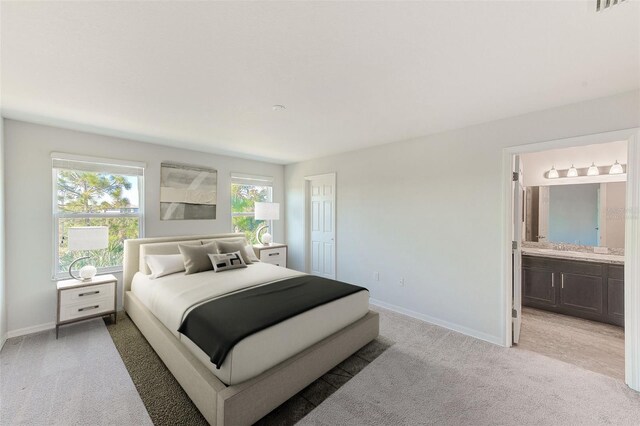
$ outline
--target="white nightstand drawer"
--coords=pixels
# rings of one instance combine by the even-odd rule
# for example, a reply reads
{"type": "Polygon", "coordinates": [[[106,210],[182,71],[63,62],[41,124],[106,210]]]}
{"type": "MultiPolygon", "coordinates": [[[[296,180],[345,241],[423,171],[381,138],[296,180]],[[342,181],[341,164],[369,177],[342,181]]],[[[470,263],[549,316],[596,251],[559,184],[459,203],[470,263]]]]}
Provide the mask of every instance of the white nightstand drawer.
{"type": "Polygon", "coordinates": [[[60,316],[59,321],[62,322],[81,318],[115,310],[114,301],[112,294],[108,296],[98,300],[84,302],[60,306],[60,316]]]}
{"type": "Polygon", "coordinates": [[[283,261],[286,257],[286,248],[280,247],[280,248],[266,249],[260,250],[260,261],[274,262],[283,261]]]}
{"type": "Polygon", "coordinates": [[[114,289],[115,283],[112,283],[76,288],[65,290],[61,290],[60,299],[61,307],[66,305],[78,303],[87,303],[91,301],[97,301],[106,297],[113,299],[114,295],[114,289]]]}
{"type": "Polygon", "coordinates": [[[261,245],[254,245],[254,250],[260,261],[278,266],[285,267],[286,269],[287,263],[287,245],[275,243],[269,246],[261,245]]]}

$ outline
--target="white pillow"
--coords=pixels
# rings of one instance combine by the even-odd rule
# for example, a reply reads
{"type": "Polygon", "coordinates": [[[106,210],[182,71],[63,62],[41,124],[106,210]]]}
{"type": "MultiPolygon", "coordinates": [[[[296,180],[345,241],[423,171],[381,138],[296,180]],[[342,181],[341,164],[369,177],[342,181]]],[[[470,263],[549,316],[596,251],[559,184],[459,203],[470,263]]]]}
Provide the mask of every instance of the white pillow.
{"type": "Polygon", "coordinates": [[[145,260],[151,271],[150,279],[154,279],[174,273],[185,271],[185,267],[183,257],[181,254],[173,254],[171,255],[146,255],[145,260]]]}
{"type": "Polygon", "coordinates": [[[251,262],[260,262],[259,258],[256,256],[252,245],[249,244],[248,246],[247,244],[244,250],[246,255],[251,262]]]}
{"type": "Polygon", "coordinates": [[[219,254],[208,254],[215,272],[220,272],[226,270],[241,268],[246,268],[247,266],[240,252],[241,251],[237,251],[233,253],[219,254]]]}

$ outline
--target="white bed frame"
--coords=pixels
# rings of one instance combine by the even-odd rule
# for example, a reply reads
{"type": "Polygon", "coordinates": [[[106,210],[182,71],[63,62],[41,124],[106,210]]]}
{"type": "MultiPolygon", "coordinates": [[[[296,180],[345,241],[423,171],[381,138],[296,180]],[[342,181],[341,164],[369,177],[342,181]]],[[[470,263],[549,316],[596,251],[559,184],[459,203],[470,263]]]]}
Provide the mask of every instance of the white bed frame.
{"type": "Polygon", "coordinates": [[[131,283],[134,275],[139,269],[139,253],[141,244],[243,237],[238,234],[218,234],[175,237],[143,238],[125,241],[123,282],[124,309],[209,423],[218,426],[250,425],[254,423],[378,336],[379,330],[379,314],[370,310],[364,317],[258,376],[239,384],[228,386],[223,383],[210,371],[149,311],[131,291],[131,283]]]}

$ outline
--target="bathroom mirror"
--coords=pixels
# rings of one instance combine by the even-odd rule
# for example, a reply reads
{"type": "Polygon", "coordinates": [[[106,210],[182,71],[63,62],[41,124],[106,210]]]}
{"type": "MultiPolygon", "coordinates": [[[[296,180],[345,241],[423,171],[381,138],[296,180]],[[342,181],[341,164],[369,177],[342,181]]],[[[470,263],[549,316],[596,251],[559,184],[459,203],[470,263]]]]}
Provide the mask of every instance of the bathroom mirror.
{"type": "Polygon", "coordinates": [[[624,248],[625,204],[626,182],[615,182],[611,183],[596,183],[525,187],[524,207],[525,241],[573,244],[614,248],[624,248]]]}

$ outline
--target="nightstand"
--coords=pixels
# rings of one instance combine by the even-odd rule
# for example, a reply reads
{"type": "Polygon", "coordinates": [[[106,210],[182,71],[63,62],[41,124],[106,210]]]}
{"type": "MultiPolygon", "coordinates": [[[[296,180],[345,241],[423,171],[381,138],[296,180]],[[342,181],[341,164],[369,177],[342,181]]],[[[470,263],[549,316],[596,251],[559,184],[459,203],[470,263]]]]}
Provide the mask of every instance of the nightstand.
{"type": "Polygon", "coordinates": [[[261,262],[269,263],[286,268],[287,264],[287,245],[285,244],[272,243],[269,246],[260,244],[253,245],[254,252],[261,262]]]}
{"type": "Polygon", "coordinates": [[[86,281],[81,281],[74,279],[61,280],[57,282],[57,306],[56,339],[58,338],[58,331],[60,326],[92,318],[113,315],[114,324],[116,321],[116,309],[117,279],[113,274],[95,276],[92,280],[86,281]]]}

